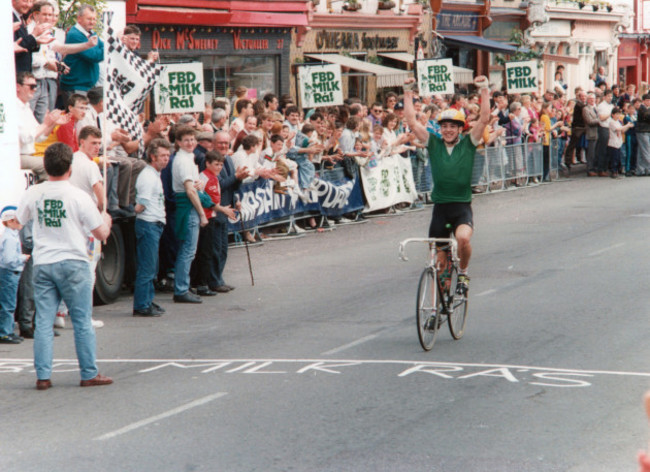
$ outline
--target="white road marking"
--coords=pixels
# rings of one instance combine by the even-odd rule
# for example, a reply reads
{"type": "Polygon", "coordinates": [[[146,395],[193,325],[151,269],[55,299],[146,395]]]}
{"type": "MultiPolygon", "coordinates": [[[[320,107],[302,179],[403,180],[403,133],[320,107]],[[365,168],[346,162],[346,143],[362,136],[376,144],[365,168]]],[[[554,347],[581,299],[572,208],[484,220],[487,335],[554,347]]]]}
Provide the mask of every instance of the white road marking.
{"type": "Polygon", "coordinates": [[[613,245],[593,252],[587,255],[590,257],[596,256],[605,253],[614,249],[626,245],[623,243],[618,243],[613,245]]]}
{"type": "Polygon", "coordinates": [[[492,294],[497,292],[497,290],[495,289],[490,289],[483,292],[479,293],[473,296],[478,297],[479,297],[492,294]]]}
{"type": "Polygon", "coordinates": [[[193,408],[197,407],[227,395],[227,392],[218,392],[218,393],[207,396],[168,411],[152,417],[133,423],[122,428],[105,434],[93,439],[100,441],[110,439],[129,432],[155,422],[172,416],[193,408]]]}
{"type": "Polygon", "coordinates": [[[321,355],[330,355],[338,353],[350,348],[366,342],[376,338],[379,334],[372,334],[374,335],[369,335],[352,342],[333,349],[325,352],[321,353],[321,355]]]}
{"type": "MultiPolygon", "coordinates": [[[[253,358],[231,359],[98,359],[96,363],[107,364],[172,364],[176,363],[188,365],[195,364],[244,363],[285,363],[294,364],[317,363],[348,363],[372,365],[417,365],[440,366],[453,366],[483,368],[494,368],[525,369],[533,371],[579,373],[585,374],[647,377],[650,378],[650,372],[615,371],[601,370],[591,370],[504,364],[471,363],[412,360],[393,360],[389,359],[383,360],[335,359],[295,358],[291,359],[285,358],[253,358]]],[[[25,359],[0,358],[0,373],[19,373],[19,367],[33,368],[33,358],[25,359]],[[12,367],[17,367],[8,372],[2,372],[2,369],[12,367]]],[[[78,364],[78,359],[57,359],[53,362],[60,364],[78,364]]]]}
{"type": "Polygon", "coordinates": [[[639,217],[646,218],[650,218],[650,214],[644,213],[640,214],[630,215],[633,217],[639,217]]]}

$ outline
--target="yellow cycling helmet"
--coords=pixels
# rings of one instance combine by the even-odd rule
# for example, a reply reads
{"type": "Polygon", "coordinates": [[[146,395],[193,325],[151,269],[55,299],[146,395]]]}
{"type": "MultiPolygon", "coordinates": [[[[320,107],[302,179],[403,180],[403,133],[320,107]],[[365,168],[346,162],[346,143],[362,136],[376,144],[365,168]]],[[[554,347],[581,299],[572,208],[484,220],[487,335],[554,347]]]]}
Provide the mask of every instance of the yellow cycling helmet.
{"type": "Polygon", "coordinates": [[[464,113],[462,110],[458,110],[452,108],[445,110],[439,115],[438,122],[440,125],[444,122],[450,122],[456,124],[461,127],[464,127],[466,118],[464,113]]]}

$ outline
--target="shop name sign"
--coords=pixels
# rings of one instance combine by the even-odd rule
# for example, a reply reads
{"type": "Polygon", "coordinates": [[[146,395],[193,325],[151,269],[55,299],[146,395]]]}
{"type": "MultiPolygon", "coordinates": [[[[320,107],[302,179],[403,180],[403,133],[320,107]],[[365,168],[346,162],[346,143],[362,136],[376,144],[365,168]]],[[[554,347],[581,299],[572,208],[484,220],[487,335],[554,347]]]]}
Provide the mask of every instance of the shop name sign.
{"type": "Polygon", "coordinates": [[[437,30],[442,31],[451,31],[456,32],[460,31],[467,32],[474,32],[478,30],[478,17],[475,13],[461,12],[452,12],[442,11],[437,17],[437,30]]]}
{"type": "Polygon", "coordinates": [[[420,95],[425,97],[437,94],[454,94],[454,86],[453,63],[451,58],[435,60],[421,60],[417,61],[418,86],[420,95]]]}
{"type": "Polygon", "coordinates": [[[355,32],[343,32],[319,31],[316,36],[315,41],[317,49],[321,50],[326,49],[366,50],[389,49],[398,49],[399,45],[399,37],[387,37],[365,33],[360,34],[355,32]]]}
{"type": "Polygon", "coordinates": [[[181,64],[166,64],[159,80],[154,89],[156,104],[156,111],[161,114],[178,113],[186,113],[199,111],[203,111],[205,106],[203,76],[203,63],[183,63],[181,64]]]}
{"type": "MultiPolygon", "coordinates": [[[[160,30],[154,29],[152,33],[152,49],[165,50],[215,50],[219,48],[220,39],[212,37],[206,38],[200,38],[195,35],[196,32],[189,28],[184,28],[176,31],[173,38],[163,37],[160,30]]],[[[241,38],[241,30],[237,30],[232,33],[232,46],[234,50],[270,50],[274,44],[277,49],[283,49],[284,45],[284,39],[279,39],[271,40],[264,38],[241,38]]]]}
{"type": "Polygon", "coordinates": [[[301,66],[299,70],[301,102],[303,108],[308,108],[329,105],[343,105],[343,97],[341,83],[341,67],[337,64],[330,64],[328,65],[306,66],[301,66]]]}
{"type": "Polygon", "coordinates": [[[534,92],[538,90],[538,84],[537,69],[538,71],[537,61],[532,61],[505,63],[507,93],[523,93],[534,92]]]}

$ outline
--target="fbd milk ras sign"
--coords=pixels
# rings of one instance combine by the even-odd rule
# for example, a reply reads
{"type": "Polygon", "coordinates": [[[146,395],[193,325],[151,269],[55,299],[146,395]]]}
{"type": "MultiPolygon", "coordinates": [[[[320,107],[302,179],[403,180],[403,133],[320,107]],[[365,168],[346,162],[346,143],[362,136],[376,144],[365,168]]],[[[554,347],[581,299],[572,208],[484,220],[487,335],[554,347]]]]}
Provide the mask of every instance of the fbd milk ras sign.
{"type": "Polygon", "coordinates": [[[304,108],[309,108],[322,106],[339,105],[343,105],[343,98],[341,82],[341,67],[337,64],[327,64],[329,65],[301,66],[299,71],[301,106],[304,108]]]}
{"type": "Polygon", "coordinates": [[[538,67],[537,61],[533,60],[532,61],[518,62],[510,62],[505,64],[506,80],[507,89],[508,93],[526,93],[538,91],[538,79],[537,75],[538,67]]]}
{"type": "Polygon", "coordinates": [[[187,113],[200,111],[204,111],[205,105],[203,75],[203,63],[182,63],[180,64],[166,64],[158,82],[154,89],[156,105],[156,111],[158,114],[181,113],[187,113]]]}
{"type": "Polygon", "coordinates": [[[436,94],[454,94],[454,86],[453,63],[451,58],[446,59],[432,60],[417,60],[418,87],[420,96],[426,97],[436,94]]]}

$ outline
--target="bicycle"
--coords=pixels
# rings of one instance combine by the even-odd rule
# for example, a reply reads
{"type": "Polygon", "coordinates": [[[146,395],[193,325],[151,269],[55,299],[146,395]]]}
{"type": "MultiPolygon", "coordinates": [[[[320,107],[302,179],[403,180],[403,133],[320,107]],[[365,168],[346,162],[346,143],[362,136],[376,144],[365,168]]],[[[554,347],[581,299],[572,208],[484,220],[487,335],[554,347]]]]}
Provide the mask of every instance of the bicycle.
{"type": "MultiPolygon", "coordinates": [[[[459,265],[460,261],[457,250],[457,242],[452,231],[449,238],[410,238],[401,242],[399,246],[400,259],[407,262],[406,247],[411,242],[421,242],[429,244],[429,255],[427,263],[420,277],[418,286],[416,304],[416,318],[419,340],[422,347],[425,351],[429,351],[433,348],[440,326],[448,321],[450,333],[454,340],[460,340],[464,334],[467,317],[468,303],[467,296],[456,292],[459,265]],[[446,251],[444,267],[437,267],[437,250],[446,251]],[[436,247],[441,243],[447,246],[436,247]]],[[[446,227],[451,230],[450,225],[446,227]]]]}

